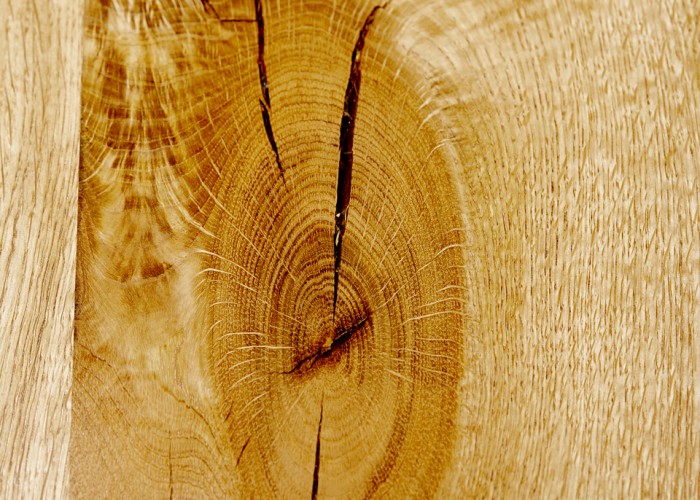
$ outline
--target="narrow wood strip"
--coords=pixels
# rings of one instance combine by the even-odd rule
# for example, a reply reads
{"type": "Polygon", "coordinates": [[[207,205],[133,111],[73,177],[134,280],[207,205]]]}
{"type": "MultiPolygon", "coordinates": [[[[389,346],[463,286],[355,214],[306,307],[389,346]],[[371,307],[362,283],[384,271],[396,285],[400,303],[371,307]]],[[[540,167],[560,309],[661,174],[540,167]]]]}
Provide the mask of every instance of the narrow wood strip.
{"type": "Polygon", "coordinates": [[[80,90],[83,2],[67,0],[35,0],[30,2],[0,1],[0,171],[0,498],[68,498],[68,451],[71,422],[71,356],[73,325],[79,150],[80,90]]]}

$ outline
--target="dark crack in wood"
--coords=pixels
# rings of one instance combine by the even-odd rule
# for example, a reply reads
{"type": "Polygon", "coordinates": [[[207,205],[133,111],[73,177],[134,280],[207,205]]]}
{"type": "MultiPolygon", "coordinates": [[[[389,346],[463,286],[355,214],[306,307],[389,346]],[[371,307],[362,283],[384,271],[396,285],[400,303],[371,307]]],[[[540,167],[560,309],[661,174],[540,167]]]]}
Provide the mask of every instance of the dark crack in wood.
{"type": "Polygon", "coordinates": [[[313,367],[319,359],[327,357],[333,352],[349,341],[353,333],[354,333],[361,329],[368,320],[370,316],[370,314],[353,326],[339,331],[333,338],[330,344],[325,344],[317,351],[303,358],[296,363],[293,368],[287,371],[281,372],[283,374],[289,374],[301,371],[302,367],[306,367],[307,370],[313,367]]]}
{"type": "Polygon", "coordinates": [[[343,345],[348,342],[352,335],[353,334],[362,328],[369,318],[369,315],[353,326],[349,328],[345,329],[341,331],[334,337],[330,346],[324,346],[324,348],[321,352],[319,356],[324,357],[330,355],[330,353],[339,348],[343,345]]]}
{"type": "Polygon", "coordinates": [[[248,437],[241,449],[237,458],[236,464],[236,468],[239,465],[244,452],[246,449],[251,439],[251,437],[248,437]]]}
{"type": "Polygon", "coordinates": [[[211,4],[209,0],[200,0],[205,12],[212,14],[219,19],[220,19],[220,17],[217,12],[211,4]]]}
{"type": "Polygon", "coordinates": [[[258,56],[257,61],[259,73],[259,79],[263,98],[259,100],[264,127],[269,143],[274,154],[277,167],[284,181],[284,170],[281,163],[278,146],[275,139],[270,117],[271,111],[271,102],[266,68],[264,54],[265,39],[264,24],[264,19],[262,5],[262,0],[255,0],[255,18],[257,27],[258,45],[258,56]]]}
{"type": "Polygon", "coordinates": [[[224,23],[252,23],[256,22],[256,19],[244,18],[222,18],[218,13],[209,0],[200,0],[205,12],[216,17],[219,22],[224,23]]]}
{"type": "Polygon", "coordinates": [[[320,460],[321,438],[321,431],[323,415],[323,401],[322,399],[321,406],[319,422],[316,445],[314,470],[311,497],[312,500],[316,500],[318,493],[318,486],[320,467],[320,460]]]}
{"type": "Polygon", "coordinates": [[[276,163],[282,177],[284,178],[284,173],[280,158],[278,149],[272,128],[269,112],[269,108],[264,103],[262,99],[259,99],[260,104],[263,122],[266,134],[270,145],[273,152],[275,156],[276,163]]]}
{"type": "Polygon", "coordinates": [[[334,278],[333,319],[335,320],[337,305],[339,278],[342,257],[342,241],[346,229],[351,192],[351,187],[353,160],[354,133],[361,81],[361,58],[366,36],[378,10],[386,6],[386,4],[374,7],[365,20],[352,53],[351,68],[345,95],[343,116],[341,122],[339,142],[340,155],[339,159],[335,215],[334,246],[334,278]]]}
{"type": "Polygon", "coordinates": [[[270,99],[264,55],[265,34],[264,33],[264,20],[262,6],[262,0],[255,0],[255,17],[257,25],[258,45],[258,57],[257,61],[259,72],[259,76],[264,104],[267,108],[271,108],[270,99]]]}

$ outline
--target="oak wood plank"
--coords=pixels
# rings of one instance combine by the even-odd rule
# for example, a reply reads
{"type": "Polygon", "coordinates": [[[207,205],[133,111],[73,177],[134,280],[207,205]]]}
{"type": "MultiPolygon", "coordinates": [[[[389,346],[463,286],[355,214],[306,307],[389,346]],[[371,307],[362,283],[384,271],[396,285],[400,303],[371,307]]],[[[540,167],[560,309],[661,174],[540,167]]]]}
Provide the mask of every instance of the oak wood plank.
{"type": "Polygon", "coordinates": [[[70,407],[77,211],[82,21],[82,2],[37,0],[25,2],[2,0],[0,4],[0,386],[0,498],[41,498],[66,497],[68,492],[68,452],[71,412],[70,407]]]}

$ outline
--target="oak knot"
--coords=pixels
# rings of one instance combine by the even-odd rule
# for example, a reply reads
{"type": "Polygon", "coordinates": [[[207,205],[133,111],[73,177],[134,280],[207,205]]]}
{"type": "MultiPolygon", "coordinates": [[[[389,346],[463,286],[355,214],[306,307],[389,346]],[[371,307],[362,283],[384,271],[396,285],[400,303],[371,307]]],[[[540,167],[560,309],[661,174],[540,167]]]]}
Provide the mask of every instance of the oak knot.
{"type": "MultiPolygon", "coordinates": [[[[205,286],[211,308],[208,346],[220,409],[244,484],[268,484],[270,497],[284,493],[277,486],[287,483],[306,493],[311,482],[321,498],[333,491],[352,491],[359,496],[383,495],[382,485],[437,477],[446,465],[454,429],[459,379],[464,367],[465,298],[464,220],[457,206],[457,182],[453,174],[452,150],[446,147],[441,124],[424,113],[424,96],[400,63],[371,42],[373,18],[384,14],[376,8],[362,22],[340,82],[332,82],[336,93],[325,94],[297,67],[278,66],[281,55],[258,49],[256,85],[238,104],[246,111],[236,129],[237,147],[220,148],[228,167],[212,174],[210,210],[205,224],[214,235],[205,286]],[[291,455],[299,458],[299,472],[284,466],[291,455]],[[372,45],[361,57],[365,42],[372,45]],[[304,463],[312,465],[304,475],[304,463]]],[[[337,60],[332,50],[324,55],[330,68],[337,60]]]]}
{"type": "MultiPolygon", "coordinates": [[[[292,368],[281,373],[293,375],[307,375],[314,367],[337,366],[349,352],[353,345],[359,349],[358,358],[364,358],[368,353],[364,352],[367,344],[371,343],[372,327],[371,314],[369,313],[358,321],[342,322],[331,325],[326,325],[317,332],[312,333],[309,338],[319,338],[314,344],[309,354],[299,354],[296,358],[292,357],[292,368]]],[[[344,366],[346,371],[350,371],[353,367],[347,358],[344,366]]]]}

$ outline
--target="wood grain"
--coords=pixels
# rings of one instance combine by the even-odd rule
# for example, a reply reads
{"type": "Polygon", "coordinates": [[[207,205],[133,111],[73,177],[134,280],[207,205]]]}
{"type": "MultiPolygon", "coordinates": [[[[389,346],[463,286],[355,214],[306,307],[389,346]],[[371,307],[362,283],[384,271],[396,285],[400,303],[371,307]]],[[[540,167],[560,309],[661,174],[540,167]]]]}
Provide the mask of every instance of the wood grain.
{"type": "Polygon", "coordinates": [[[111,496],[458,497],[698,497],[700,476],[700,346],[697,339],[700,295],[699,175],[700,11],[695,2],[394,1],[377,11],[362,52],[362,86],[355,101],[352,183],[334,316],[334,227],[342,116],[350,86],[353,49],[375,3],[174,1],[88,2],[83,73],[82,158],[73,421],[71,449],[72,491],[81,498],[100,490],[111,496]]]}
{"type": "Polygon", "coordinates": [[[70,402],[78,184],[82,3],[72,1],[44,1],[16,2],[1,0],[0,6],[0,278],[0,498],[41,498],[66,497],[68,490],[67,468],[70,422],[70,402]]]}

